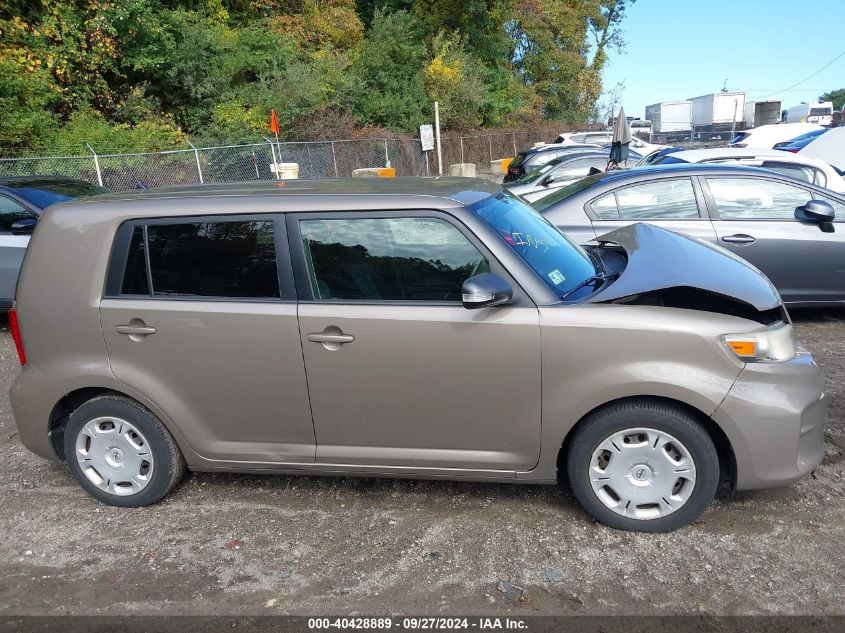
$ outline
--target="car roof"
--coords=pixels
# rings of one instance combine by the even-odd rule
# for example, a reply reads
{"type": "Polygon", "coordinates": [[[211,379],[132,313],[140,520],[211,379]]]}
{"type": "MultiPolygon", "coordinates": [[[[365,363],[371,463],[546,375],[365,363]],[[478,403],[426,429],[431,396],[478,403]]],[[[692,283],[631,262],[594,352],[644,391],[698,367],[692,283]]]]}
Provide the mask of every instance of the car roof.
{"type": "Polygon", "coordinates": [[[501,185],[485,179],[453,177],[400,177],[396,178],[346,178],[342,179],[259,181],[181,185],[113,193],[63,204],[63,206],[92,205],[106,205],[110,203],[169,199],[277,197],[317,198],[321,196],[353,198],[389,199],[394,201],[400,198],[408,202],[414,198],[438,198],[445,206],[468,205],[491,196],[501,190],[501,185]]]}
{"type": "Polygon", "coordinates": [[[581,149],[585,151],[592,151],[601,146],[590,144],[574,144],[566,145],[558,143],[550,143],[524,150],[520,153],[527,155],[548,151],[562,151],[560,150],[571,151],[581,149]]]}
{"type": "MultiPolygon", "coordinates": [[[[757,167],[733,164],[720,164],[676,163],[674,164],[662,164],[642,166],[616,171],[601,180],[602,185],[616,184],[628,181],[657,179],[675,175],[691,176],[700,175],[704,176],[711,175],[748,175],[753,177],[768,176],[775,176],[793,180],[789,177],[757,167]]],[[[803,186],[809,184],[802,182],[803,186]]]]}
{"type": "Polygon", "coordinates": [[[38,183],[48,184],[65,183],[70,183],[89,182],[84,180],[65,176],[51,175],[36,175],[32,176],[20,176],[0,177],[0,187],[12,187],[31,186],[38,183]]]}
{"type": "Polygon", "coordinates": [[[811,164],[817,161],[808,157],[802,157],[789,152],[774,149],[747,147],[747,148],[727,147],[709,148],[678,151],[670,154],[675,157],[692,163],[720,158],[740,159],[744,158],[753,159],[757,157],[774,157],[781,161],[811,164]]]}

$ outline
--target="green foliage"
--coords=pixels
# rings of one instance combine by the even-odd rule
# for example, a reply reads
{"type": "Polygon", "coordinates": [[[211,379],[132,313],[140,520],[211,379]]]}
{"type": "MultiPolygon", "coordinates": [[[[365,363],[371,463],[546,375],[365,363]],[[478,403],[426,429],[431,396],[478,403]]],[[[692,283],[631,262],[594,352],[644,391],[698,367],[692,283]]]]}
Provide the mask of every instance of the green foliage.
{"type": "Polygon", "coordinates": [[[138,0],[10,0],[0,6],[0,147],[85,152],[85,142],[105,151],[158,149],[182,143],[186,136],[202,141],[254,140],[267,133],[270,109],[276,108],[283,131],[298,134],[319,127],[315,120],[331,111],[335,123],[371,133],[381,127],[410,133],[432,118],[432,101],[440,101],[443,125],[454,130],[550,119],[582,120],[593,111],[601,90],[601,73],[609,49],[623,45],[618,27],[631,0],[138,0]]]}
{"type": "Polygon", "coordinates": [[[123,153],[136,151],[140,148],[149,151],[170,149],[184,142],[184,135],[165,123],[153,120],[143,120],[134,125],[110,123],[95,111],[87,109],[75,112],[61,128],[51,135],[50,149],[62,155],[76,155],[89,153],[86,143],[91,145],[98,153],[123,153]]]}
{"type": "Polygon", "coordinates": [[[820,101],[832,101],[834,110],[841,110],[845,102],[845,87],[837,90],[832,90],[818,97],[820,101]]]}
{"type": "Polygon", "coordinates": [[[423,69],[429,55],[425,42],[425,28],[422,22],[405,10],[388,13],[379,9],[375,14],[368,34],[351,69],[356,85],[354,89],[354,104],[363,121],[397,129],[411,130],[428,121],[431,115],[431,107],[425,90],[423,69]]]}

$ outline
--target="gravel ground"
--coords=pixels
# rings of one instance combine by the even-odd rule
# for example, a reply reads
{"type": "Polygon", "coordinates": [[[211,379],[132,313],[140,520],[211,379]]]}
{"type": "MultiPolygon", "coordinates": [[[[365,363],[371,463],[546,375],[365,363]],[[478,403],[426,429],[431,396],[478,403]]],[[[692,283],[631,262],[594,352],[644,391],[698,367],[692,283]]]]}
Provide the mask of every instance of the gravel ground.
{"type": "Polygon", "coordinates": [[[126,510],[100,505],[81,491],[65,468],[41,460],[19,445],[6,393],[18,370],[14,347],[5,326],[0,336],[0,614],[160,614],[399,614],[403,613],[624,614],[845,614],[845,460],[845,403],[843,399],[845,314],[841,311],[795,313],[797,333],[827,370],[832,409],[828,423],[826,459],[816,476],[786,489],[732,495],[723,490],[712,507],[693,525],[670,535],[641,535],[614,531],[593,522],[565,491],[552,487],[368,479],[206,474],[189,475],[167,500],[149,508],[126,510]]]}

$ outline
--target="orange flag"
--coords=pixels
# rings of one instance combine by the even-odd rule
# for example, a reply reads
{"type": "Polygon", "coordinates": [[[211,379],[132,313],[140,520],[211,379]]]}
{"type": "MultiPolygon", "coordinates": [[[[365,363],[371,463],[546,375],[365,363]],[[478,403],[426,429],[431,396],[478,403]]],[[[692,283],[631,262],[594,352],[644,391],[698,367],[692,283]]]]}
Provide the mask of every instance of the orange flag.
{"type": "Polygon", "coordinates": [[[277,116],[274,109],[271,109],[270,132],[277,134],[279,133],[279,126],[277,116]]]}

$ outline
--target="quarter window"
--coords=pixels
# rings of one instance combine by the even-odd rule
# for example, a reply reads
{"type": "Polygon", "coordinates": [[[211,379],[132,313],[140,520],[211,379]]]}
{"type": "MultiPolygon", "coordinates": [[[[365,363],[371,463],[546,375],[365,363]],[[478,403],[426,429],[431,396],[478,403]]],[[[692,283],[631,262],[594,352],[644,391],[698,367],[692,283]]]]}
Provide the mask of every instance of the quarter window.
{"type": "Polygon", "coordinates": [[[468,277],[490,271],[487,259],[453,225],[435,218],[370,218],[366,219],[328,219],[300,221],[300,228],[313,295],[317,300],[434,301],[457,302],[461,300],[461,285],[468,277]]]}
{"type": "Polygon", "coordinates": [[[691,180],[684,178],[682,179],[663,180],[643,183],[623,188],[599,198],[592,203],[593,212],[601,219],[649,220],[698,219],[699,213],[696,199],[691,180]]]}
{"type": "Polygon", "coordinates": [[[280,297],[274,238],[274,224],[272,220],[251,221],[218,221],[151,224],[135,227],[130,240],[120,294],[133,295],[152,295],[158,297],[204,297],[262,299],[280,297]],[[146,229],[146,254],[145,249],[144,229],[146,229]]]}
{"type": "Polygon", "coordinates": [[[127,255],[127,260],[120,294],[129,295],[150,295],[150,290],[147,273],[144,238],[144,227],[136,226],[133,230],[127,255]]]}
{"type": "Polygon", "coordinates": [[[764,219],[777,220],[795,220],[795,208],[803,205],[813,197],[807,190],[781,182],[759,178],[709,178],[707,182],[720,218],[724,220],[764,219]]]}
{"type": "Polygon", "coordinates": [[[36,218],[38,217],[19,203],[5,196],[0,196],[0,232],[11,232],[11,226],[16,222],[23,219],[36,218]]]}

